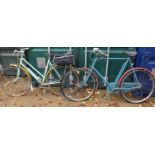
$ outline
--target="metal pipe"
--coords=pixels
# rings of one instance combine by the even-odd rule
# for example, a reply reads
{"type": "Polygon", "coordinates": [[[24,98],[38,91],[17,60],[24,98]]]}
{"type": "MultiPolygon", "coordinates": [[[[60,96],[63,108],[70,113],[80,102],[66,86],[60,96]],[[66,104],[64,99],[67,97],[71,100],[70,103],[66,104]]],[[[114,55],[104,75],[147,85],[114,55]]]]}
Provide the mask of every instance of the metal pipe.
{"type": "Polygon", "coordinates": [[[50,47],[48,47],[48,54],[50,54],[50,47]]]}
{"type": "Polygon", "coordinates": [[[69,51],[72,52],[72,47],[69,47],[69,51]]]}
{"type": "MultiPolygon", "coordinates": [[[[106,66],[105,77],[105,81],[107,82],[108,81],[108,77],[109,63],[110,51],[110,47],[108,47],[107,50],[107,55],[106,66]]],[[[106,83],[105,84],[106,87],[106,83]]]]}
{"type": "Polygon", "coordinates": [[[85,68],[87,68],[87,54],[88,50],[87,52],[87,47],[85,47],[85,68]]]}

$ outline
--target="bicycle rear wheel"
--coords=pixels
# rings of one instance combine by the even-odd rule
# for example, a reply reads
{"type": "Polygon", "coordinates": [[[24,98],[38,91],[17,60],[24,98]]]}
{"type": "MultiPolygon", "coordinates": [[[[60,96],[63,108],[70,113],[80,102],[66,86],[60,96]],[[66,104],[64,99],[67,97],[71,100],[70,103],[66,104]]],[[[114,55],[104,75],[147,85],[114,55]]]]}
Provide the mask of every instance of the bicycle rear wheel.
{"type": "Polygon", "coordinates": [[[4,73],[1,77],[2,85],[2,89],[7,95],[15,97],[23,96],[23,95],[27,94],[31,87],[31,78],[27,71],[24,69],[20,67],[8,67],[10,68],[6,69],[4,73]]]}
{"type": "Polygon", "coordinates": [[[73,67],[71,66],[55,66],[51,68],[47,74],[45,82],[46,83],[48,84],[48,91],[55,95],[59,96],[62,95],[60,88],[61,82],[62,79],[65,74],[69,71],[73,69],[73,67]]]}
{"type": "Polygon", "coordinates": [[[131,103],[142,103],[149,99],[152,95],[155,89],[154,77],[153,76],[151,72],[146,69],[142,68],[133,68],[125,73],[122,77],[119,83],[120,93],[123,98],[127,101],[131,103]]]}
{"type": "Polygon", "coordinates": [[[66,74],[62,80],[61,87],[62,94],[68,99],[72,101],[78,102],[80,101],[84,101],[91,97],[94,93],[98,85],[98,82],[96,76],[93,74],[89,72],[91,71],[84,69],[80,68],[71,71],[66,74]]]}

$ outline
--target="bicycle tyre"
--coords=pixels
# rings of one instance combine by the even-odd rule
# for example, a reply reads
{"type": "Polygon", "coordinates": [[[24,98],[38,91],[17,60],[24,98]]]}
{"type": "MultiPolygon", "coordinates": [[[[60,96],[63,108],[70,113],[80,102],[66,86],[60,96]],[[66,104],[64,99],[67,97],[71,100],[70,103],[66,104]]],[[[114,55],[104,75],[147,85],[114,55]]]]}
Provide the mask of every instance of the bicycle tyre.
{"type": "Polygon", "coordinates": [[[78,68],[74,70],[71,70],[73,71],[67,73],[63,78],[61,84],[61,89],[62,93],[67,99],[71,101],[78,102],[84,101],[90,98],[95,92],[98,87],[98,80],[95,74],[94,73],[90,73],[89,69],[83,68],[78,68]],[[88,74],[90,74],[89,78],[87,79],[86,84],[82,84],[84,78],[86,78],[83,76],[88,74]]]}
{"type": "Polygon", "coordinates": [[[128,102],[138,104],[142,103],[149,99],[152,95],[155,89],[155,85],[154,78],[153,74],[148,70],[144,68],[133,68],[129,70],[128,70],[121,78],[119,82],[120,93],[123,98],[128,102]],[[136,78],[137,78],[139,85],[140,88],[139,89],[137,88],[132,90],[128,92],[128,91],[123,90],[125,86],[125,83],[130,80],[131,81],[132,79],[132,83],[136,82],[136,78]],[[148,86],[149,84],[149,88],[148,86]]]}
{"type": "Polygon", "coordinates": [[[74,68],[71,66],[66,65],[68,66],[62,66],[56,65],[52,67],[48,72],[46,76],[46,80],[44,81],[47,83],[52,82],[54,81],[58,83],[54,84],[48,85],[48,91],[57,96],[63,95],[62,94],[60,89],[61,81],[63,77],[66,73],[67,72],[70,70],[71,70],[74,68]],[[57,70],[58,74],[56,72],[57,70]],[[60,74],[60,78],[59,76],[60,74]]]}
{"type": "Polygon", "coordinates": [[[10,66],[9,68],[5,70],[5,72],[1,77],[2,82],[3,80],[2,89],[5,93],[6,94],[13,97],[17,97],[26,95],[29,91],[31,87],[32,81],[31,76],[29,74],[24,68],[15,66],[10,66]],[[18,67],[20,70],[20,74],[18,78],[17,77],[17,71],[18,67]]]}

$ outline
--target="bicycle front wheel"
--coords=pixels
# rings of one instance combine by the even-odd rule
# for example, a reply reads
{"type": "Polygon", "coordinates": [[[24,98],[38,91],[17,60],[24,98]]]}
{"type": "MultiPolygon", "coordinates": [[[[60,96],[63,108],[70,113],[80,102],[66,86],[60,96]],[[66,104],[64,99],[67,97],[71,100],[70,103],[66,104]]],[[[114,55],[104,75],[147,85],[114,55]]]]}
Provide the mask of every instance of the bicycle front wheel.
{"type": "Polygon", "coordinates": [[[125,73],[122,77],[119,83],[120,91],[121,96],[127,101],[131,103],[142,103],[149,99],[152,95],[155,89],[154,77],[153,76],[151,72],[146,69],[142,68],[133,68],[125,73]]]}
{"type": "Polygon", "coordinates": [[[23,68],[19,67],[8,67],[10,68],[6,69],[4,73],[1,77],[2,85],[2,89],[7,95],[15,97],[23,96],[23,95],[27,94],[31,87],[31,78],[27,71],[23,68]]]}
{"type": "Polygon", "coordinates": [[[73,69],[73,67],[71,66],[55,66],[51,68],[47,74],[46,78],[45,83],[47,83],[48,87],[48,91],[55,95],[60,96],[62,94],[60,88],[61,81],[64,75],[69,71],[73,69]]]}
{"type": "Polygon", "coordinates": [[[80,68],[71,71],[66,74],[63,79],[61,85],[62,94],[68,99],[72,101],[78,102],[80,101],[84,101],[91,97],[94,93],[98,85],[97,84],[98,82],[96,76],[93,74],[89,72],[91,71],[84,69],[80,68]]]}

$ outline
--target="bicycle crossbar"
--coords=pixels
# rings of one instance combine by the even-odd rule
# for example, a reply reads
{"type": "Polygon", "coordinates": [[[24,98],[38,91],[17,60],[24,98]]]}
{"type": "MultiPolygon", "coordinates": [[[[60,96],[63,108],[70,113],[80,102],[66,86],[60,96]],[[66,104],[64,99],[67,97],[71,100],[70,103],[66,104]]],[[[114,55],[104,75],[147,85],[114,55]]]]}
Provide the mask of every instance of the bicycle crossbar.
{"type": "Polygon", "coordinates": [[[122,91],[127,92],[133,90],[140,89],[140,85],[139,87],[138,83],[134,82],[125,82],[123,86],[123,88],[119,88],[118,86],[115,86],[115,82],[111,82],[111,84],[110,82],[106,89],[108,93],[109,92],[117,91],[124,90],[122,91]],[[114,88],[115,87],[115,89],[111,89],[114,88]]]}

